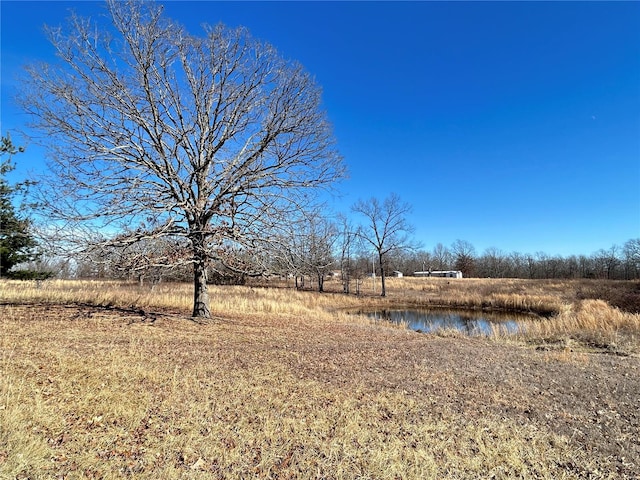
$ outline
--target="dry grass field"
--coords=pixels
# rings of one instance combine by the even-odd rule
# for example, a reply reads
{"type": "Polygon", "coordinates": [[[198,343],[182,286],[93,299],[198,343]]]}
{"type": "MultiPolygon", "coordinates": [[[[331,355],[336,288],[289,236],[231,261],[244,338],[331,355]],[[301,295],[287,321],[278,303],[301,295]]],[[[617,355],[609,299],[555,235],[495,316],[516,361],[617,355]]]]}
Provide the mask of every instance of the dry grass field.
{"type": "Polygon", "coordinates": [[[279,286],[211,287],[213,320],[198,324],[188,317],[192,295],[190,285],[161,284],[152,289],[119,282],[48,281],[41,284],[0,282],[0,479],[164,479],[271,478],[378,479],[547,478],[639,478],[640,474],[640,315],[633,311],[639,284],[627,283],[503,280],[390,279],[388,298],[297,291],[279,286]],[[524,332],[508,337],[467,337],[450,331],[428,335],[374,322],[349,312],[373,307],[401,305],[502,309],[545,314],[531,319],[524,332]]]}

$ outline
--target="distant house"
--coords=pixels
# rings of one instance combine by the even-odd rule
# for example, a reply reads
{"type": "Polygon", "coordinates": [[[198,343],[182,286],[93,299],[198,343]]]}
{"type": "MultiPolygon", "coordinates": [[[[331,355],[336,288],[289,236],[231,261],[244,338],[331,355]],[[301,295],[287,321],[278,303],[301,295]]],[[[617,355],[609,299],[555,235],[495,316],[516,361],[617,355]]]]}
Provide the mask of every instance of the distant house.
{"type": "Polygon", "coordinates": [[[392,274],[393,277],[401,278],[403,277],[403,273],[399,271],[393,271],[392,274]]]}
{"type": "Polygon", "coordinates": [[[449,270],[451,271],[422,271],[414,272],[414,276],[419,277],[435,277],[458,278],[463,278],[463,273],[460,271],[449,270]]]}

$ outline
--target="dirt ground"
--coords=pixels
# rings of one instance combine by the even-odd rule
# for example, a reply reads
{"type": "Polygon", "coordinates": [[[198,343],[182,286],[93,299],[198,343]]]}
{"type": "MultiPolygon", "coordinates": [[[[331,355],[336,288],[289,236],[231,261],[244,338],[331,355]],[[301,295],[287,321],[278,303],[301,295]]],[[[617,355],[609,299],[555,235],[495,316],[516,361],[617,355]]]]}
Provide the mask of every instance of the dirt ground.
{"type": "MultiPolygon", "coordinates": [[[[226,333],[223,348],[229,351],[241,351],[242,355],[228,355],[229,368],[243,369],[245,365],[269,359],[284,365],[303,379],[310,379],[341,388],[399,391],[423,405],[435,416],[448,416],[453,412],[469,419],[486,417],[510,419],[521,425],[531,425],[566,437],[597,464],[603,478],[640,478],[640,357],[573,351],[568,345],[540,348],[498,340],[457,336],[426,335],[398,328],[384,328],[374,325],[337,323],[329,325],[314,325],[311,321],[294,325],[270,324],[262,319],[216,319],[217,328],[224,327],[226,333]]],[[[102,316],[120,327],[132,325],[150,325],[170,331],[172,324],[189,322],[185,317],[168,313],[152,314],[136,311],[110,311],[90,306],[27,306],[39,320],[55,319],[57,325],[83,318],[102,316]]],[[[580,465],[566,464],[562,469],[580,478],[596,478],[582,471],[580,465]]],[[[207,329],[209,325],[187,327],[207,329]]]]}
{"type": "MultiPolygon", "coordinates": [[[[355,384],[363,384],[373,389],[389,389],[401,391],[421,402],[436,415],[449,416],[452,411],[467,418],[493,416],[514,419],[520,425],[535,425],[566,437],[599,464],[598,471],[622,478],[640,478],[640,358],[574,351],[566,346],[540,348],[460,336],[445,337],[391,329],[373,332],[369,328],[335,327],[329,331],[317,332],[312,342],[308,338],[291,336],[287,349],[294,349],[304,358],[313,358],[312,362],[296,363],[300,375],[349,388],[355,384]]],[[[566,465],[566,470],[580,472],[580,465],[566,465]]]]}
{"type": "MultiPolygon", "coordinates": [[[[324,360],[305,365],[303,374],[347,385],[354,376],[374,388],[398,389],[424,401],[432,411],[446,415],[452,410],[468,417],[497,416],[514,419],[520,424],[537,425],[569,438],[589,455],[602,461],[600,470],[619,474],[621,478],[640,478],[640,360],[635,358],[573,352],[564,350],[544,350],[498,343],[484,339],[454,338],[410,334],[401,342],[392,337],[385,342],[363,339],[357,352],[317,346],[311,354],[324,360]],[[353,364],[348,357],[359,355],[365,358],[375,358],[380,351],[385,351],[384,361],[377,364],[361,363],[361,369],[345,371],[338,368],[341,363],[353,364]],[[424,370],[430,373],[425,379],[424,370]]],[[[301,345],[302,352],[310,347],[301,345]]]]}

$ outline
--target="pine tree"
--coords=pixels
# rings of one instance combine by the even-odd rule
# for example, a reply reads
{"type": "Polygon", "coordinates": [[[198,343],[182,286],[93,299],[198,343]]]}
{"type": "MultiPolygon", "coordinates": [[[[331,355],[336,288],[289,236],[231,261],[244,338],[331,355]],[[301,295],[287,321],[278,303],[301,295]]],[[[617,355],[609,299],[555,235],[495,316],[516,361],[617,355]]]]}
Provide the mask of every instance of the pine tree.
{"type": "Polygon", "coordinates": [[[19,216],[12,202],[14,196],[25,188],[25,184],[10,185],[6,178],[6,174],[14,170],[15,166],[12,161],[12,156],[23,151],[23,147],[15,147],[9,136],[2,136],[0,146],[0,277],[12,276],[11,268],[21,263],[34,260],[38,257],[35,248],[37,244],[30,231],[31,222],[27,219],[19,216]]]}

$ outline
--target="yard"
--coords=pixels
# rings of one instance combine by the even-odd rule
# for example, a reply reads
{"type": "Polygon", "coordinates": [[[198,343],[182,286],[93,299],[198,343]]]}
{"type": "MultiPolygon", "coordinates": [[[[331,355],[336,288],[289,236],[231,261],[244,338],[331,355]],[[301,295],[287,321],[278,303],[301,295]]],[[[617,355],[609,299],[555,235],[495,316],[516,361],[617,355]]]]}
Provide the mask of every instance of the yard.
{"type": "Polygon", "coordinates": [[[0,282],[0,478],[603,478],[637,478],[640,474],[640,398],[639,315],[616,309],[590,293],[610,291],[602,285],[498,280],[392,279],[387,299],[296,291],[290,288],[212,287],[214,320],[199,324],[189,318],[189,285],[160,285],[153,289],[114,282],[52,282],[39,286],[0,282]],[[538,329],[523,336],[470,338],[454,332],[427,335],[376,323],[348,312],[368,304],[445,304],[448,300],[476,308],[535,308],[555,311],[549,319],[538,319],[538,329]]]}

